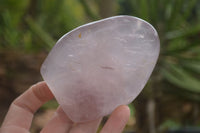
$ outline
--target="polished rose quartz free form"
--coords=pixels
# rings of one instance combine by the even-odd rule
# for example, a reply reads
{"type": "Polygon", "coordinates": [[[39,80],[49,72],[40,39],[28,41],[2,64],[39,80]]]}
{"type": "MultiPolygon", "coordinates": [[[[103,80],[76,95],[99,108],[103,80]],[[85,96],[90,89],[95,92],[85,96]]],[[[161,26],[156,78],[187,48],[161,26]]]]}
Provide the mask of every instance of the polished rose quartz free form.
{"type": "Polygon", "coordinates": [[[110,113],[118,106],[124,104],[128,104],[134,100],[144,87],[150,76],[156,63],[159,53],[159,47],[160,47],[158,34],[154,28],[150,24],[143,20],[132,16],[116,16],[83,25],[66,34],[61,38],[58,41],[51,51],[41,67],[41,73],[43,77],[56,99],[70,119],[75,122],[83,122],[96,119],[102,116],[108,115],[110,113]]]}

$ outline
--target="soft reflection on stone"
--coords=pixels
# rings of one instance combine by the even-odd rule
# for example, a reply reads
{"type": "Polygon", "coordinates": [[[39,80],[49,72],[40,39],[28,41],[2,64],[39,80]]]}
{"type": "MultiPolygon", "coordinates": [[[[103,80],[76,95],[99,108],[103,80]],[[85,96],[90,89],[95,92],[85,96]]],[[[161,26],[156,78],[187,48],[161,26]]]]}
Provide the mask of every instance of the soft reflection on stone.
{"type": "Polygon", "coordinates": [[[69,117],[71,119],[75,122],[83,122],[95,119],[99,117],[104,116],[110,113],[118,106],[122,104],[127,104],[133,101],[135,97],[139,94],[145,85],[156,63],[159,53],[159,38],[155,29],[148,23],[138,18],[129,16],[116,16],[87,24],[77,28],[63,36],[56,44],[51,51],[41,67],[41,74],[55,96],[58,102],[69,117]]]}

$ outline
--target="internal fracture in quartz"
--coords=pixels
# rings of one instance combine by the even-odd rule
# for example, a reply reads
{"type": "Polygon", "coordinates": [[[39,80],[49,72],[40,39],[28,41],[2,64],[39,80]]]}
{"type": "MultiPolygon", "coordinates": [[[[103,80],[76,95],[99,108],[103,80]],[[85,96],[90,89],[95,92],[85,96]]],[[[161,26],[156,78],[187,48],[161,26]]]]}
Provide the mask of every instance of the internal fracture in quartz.
{"type": "Polygon", "coordinates": [[[44,79],[55,96],[56,99],[70,119],[75,122],[83,122],[96,119],[102,116],[104,116],[110,113],[118,106],[122,104],[128,104],[134,100],[144,87],[150,76],[156,63],[159,53],[159,47],[160,47],[158,34],[154,28],[148,23],[138,18],[129,16],[116,16],[113,17],[94,22],[81,26],[66,34],[58,41],[51,51],[41,67],[41,73],[44,79]]]}

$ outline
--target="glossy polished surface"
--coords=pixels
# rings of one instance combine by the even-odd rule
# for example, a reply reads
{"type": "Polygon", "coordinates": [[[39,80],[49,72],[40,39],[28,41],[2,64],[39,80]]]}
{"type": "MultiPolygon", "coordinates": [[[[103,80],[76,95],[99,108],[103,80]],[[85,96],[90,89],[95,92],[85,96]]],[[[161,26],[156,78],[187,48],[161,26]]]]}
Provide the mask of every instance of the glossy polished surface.
{"type": "Polygon", "coordinates": [[[82,122],[92,120],[110,113],[118,106],[122,104],[127,104],[133,101],[143,88],[148,80],[152,72],[157,60],[159,54],[160,44],[158,35],[155,29],[147,22],[138,18],[129,16],[116,16],[113,17],[90,23],[77,28],[63,36],[56,44],[51,51],[41,67],[41,73],[59,103],[68,116],[75,122],[82,122]]]}

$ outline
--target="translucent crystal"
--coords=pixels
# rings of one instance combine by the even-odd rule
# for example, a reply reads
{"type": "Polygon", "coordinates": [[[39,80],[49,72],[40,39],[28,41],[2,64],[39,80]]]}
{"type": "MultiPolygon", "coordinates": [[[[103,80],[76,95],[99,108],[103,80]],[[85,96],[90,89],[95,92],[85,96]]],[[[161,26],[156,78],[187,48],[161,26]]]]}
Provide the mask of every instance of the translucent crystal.
{"type": "Polygon", "coordinates": [[[116,16],[113,17],[90,23],[79,27],[66,34],[60,39],[58,41],[51,51],[41,67],[41,73],[44,79],[55,96],[56,99],[70,119],[75,122],[83,122],[95,119],[99,117],[104,116],[110,113],[118,106],[123,104],[127,104],[133,101],[143,88],[148,80],[156,63],[159,53],[159,47],[160,47],[158,35],[156,31],[150,24],[143,20],[135,17],[127,16],[116,16]]]}

